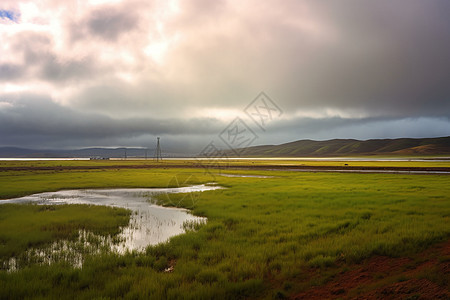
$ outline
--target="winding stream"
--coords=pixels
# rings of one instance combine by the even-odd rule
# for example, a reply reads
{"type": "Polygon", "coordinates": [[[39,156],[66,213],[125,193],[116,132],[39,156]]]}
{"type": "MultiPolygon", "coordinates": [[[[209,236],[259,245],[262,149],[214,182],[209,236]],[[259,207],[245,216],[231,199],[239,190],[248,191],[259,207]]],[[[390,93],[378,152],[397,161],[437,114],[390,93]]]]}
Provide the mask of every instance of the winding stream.
{"type": "Polygon", "coordinates": [[[0,201],[0,203],[35,203],[44,205],[75,204],[101,205],[115,207],[119,207],[129,209],[133,212],[130,217],[129,225],[121,230],[119,237],[124,242],[118,248],[119,252],[123,252],[127,250],[143,250],[149,245],[154,245],[166,241],[171,237],[185,232],[183,225],[187,222],[206,222],[206,218],[194,216],[185,209],[164,207],[152,204],[152,195],[164,193],[183,193],[200,192],[219,189],[222,187],[216,186],[203,185],[174,188],[143,188],[121,189],[95,189],[73,190],[65,190],[54,192],[46,192],[23,197],[0,201]]]}
{"type": "MultiPolygon", "coordinates": [[[[95,189],[65,190],[54,192],[45,192],[14,199],[2,200],[0,204],[13,203],[18,204],[35,203],[41,205],[79,204],[96,205],[125,208],[132,211],[128,226],[122,228],[118,236],[113,238],[96,236],[91,232],[79,231],[79,240],[75,242],[58,241],[46,249],[29,249],[27,254],[26,261],[48,264],[61,259],[69,261],[76,266],[81,267],[83,262],[82,254],[76,252],[77,245],[83,244],[86,249],[92,247],[88,252],[94,253],[99,251],[99,247],[108,247],[112,252],[123,253],[130,250],[143,251],[148,246],[164,242],[176,235],[184,233],[186,224],[205,223],[207,219],[192,215],[187,209],[163,207],[153,204],[152,196],[163,193],[168,195],[169,202],[171,193],[188,193],[186,197],[191,197],[199,192],[221,189],[222,187],[202,184],[188,187],[170,188],[142,188],[120,189],[95,189]],[[88,241],[97,241],[95,248],[93,243],[88,241]]],[[[14,258],[3,263],[3,269],[14,270],[18,268],[18,261],[14,258]]]]}

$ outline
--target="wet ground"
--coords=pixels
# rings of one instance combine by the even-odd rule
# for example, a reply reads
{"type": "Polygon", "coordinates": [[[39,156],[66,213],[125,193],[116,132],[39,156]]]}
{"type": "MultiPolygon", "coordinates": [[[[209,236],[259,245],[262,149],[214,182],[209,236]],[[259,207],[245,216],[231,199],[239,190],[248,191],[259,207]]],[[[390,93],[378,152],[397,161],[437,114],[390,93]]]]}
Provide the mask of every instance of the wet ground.
{"type": "Polygon", "coordinates": [[[0,203],[33,203],[50,205],[67,204],[77,204],[100,205],[130,209],[132,212],[130,219],[129,225],[121,230],[119,237],[123,242],[115,246],[117,251],[122,252],[129,250],[143,250],[149,245],[154,245],[166,241],[171,237],[185,232],[184,228],[184,224],[188,222],[206,222],[206,218],[196,217],[191,214],[186,209],[162,207],[152,203],[152,195],[164,193],[184,193],[199,192],[218,189],[222,187],[206,185],[196,185],[196,186],[173,188],[154,188],[150,189],[146,188],[132,189],[98,189],[66,190],[55,192],[48,192],[36,194],[24,197],[0,201],[0,203]]]}

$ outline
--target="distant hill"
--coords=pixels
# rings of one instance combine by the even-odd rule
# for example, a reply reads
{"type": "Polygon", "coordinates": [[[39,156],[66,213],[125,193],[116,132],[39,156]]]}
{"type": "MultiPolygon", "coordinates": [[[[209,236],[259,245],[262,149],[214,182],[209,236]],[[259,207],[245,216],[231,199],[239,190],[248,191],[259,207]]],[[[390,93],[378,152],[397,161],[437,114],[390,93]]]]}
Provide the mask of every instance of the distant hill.
{"type": "MultiPolygon", "coordinates": [[[[277,145],[268,145],[256,146],[243,149],[236,149],[240,156],[255,157],[320,157],[366,155],[450,155],[450,136],[448,137],[415,139],[411,138],[387,139],[375,139],[363,141],[352,139],[336,139],[324,141],[303,140],[277,145]]],[[[127,158],[137,157],[141,158],[145,156],[145,148],[89,148],[70,150],[41,150],[11,147],[0,147],[0,158],[125,158],[125,149],[127,158]]],[[[163,152],[163,156],[170,157],[186,157],[190,155],[185,153],[175,153],[163,152]]],[[[154,153],[154,149],[147,149],[147,157],[153,157],[154,153]]],[[[226,152],[228,156],[237,156],[236,152],[230,150],[226,152]]]]}
{"type": "MultiPolygon", "coordinates": [[[[322,157],[339,156],[362,155],[450,155],[450,135],[449,137],[431,138],[423,138],[373,139],[364,141],[352,139],[336,139],[323,141],[303,140],[277,145],[267,145],[251,147],[236,150],[241,156],[254,157],[322,157]]],[[[226,151],[229,156],[236,156],[236,153],[232,151],[226,151]]]]}
{"type": "MultiPolygon", "coordinates": [[[[128,158],[135,157],[145,157],[145,149],[141,148],[89,148],[73,150],[41,150],[10,147],[0,147],[0,157],[3,158],[88,158],[92,157],[115,158],[122,158],[126,155],[128,158]]],[[[148,157],[152,157],[154,153],[154,149],[148,149],[147,152],[148,157]]]]}

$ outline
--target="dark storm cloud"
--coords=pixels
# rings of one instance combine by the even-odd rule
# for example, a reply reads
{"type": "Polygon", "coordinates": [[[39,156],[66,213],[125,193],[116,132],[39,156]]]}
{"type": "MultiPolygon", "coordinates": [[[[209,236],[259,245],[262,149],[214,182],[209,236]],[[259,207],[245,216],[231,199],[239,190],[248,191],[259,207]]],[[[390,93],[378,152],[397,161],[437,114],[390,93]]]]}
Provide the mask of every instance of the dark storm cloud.
{"type": "Polygon", "coordinates": [[[314,107],[358,108],[377,114],[386,114],[399,117],[414,115],[449,115],[450,77],[450,18],[445,17],[443,12],[450,10],[450,3],[441,1],[424,2],[420,1],[397,2],[387,1],[373,1],[367,2],[345,1],[334,4],[315,1],[310,7],[317,20],[324,25],[323,39],[303,34],[288,24],[281,24],[272,28],[263,28],[273,37],[269,44],[260,48],[280,54],[274,57],[270,74],[280,78],[281,82],[276,84],[276,95],[283,98],[291,108],[314,107]]]}
{"type": "Polygon", "coordinates": [[[45,96],[26,95],[0,96],[0,139],[3,145],[11,145],[11,143],[19,141],[27,143],[26,139],[31,137],[36,140],[42,138],[53,143],[57,140],[63,145],[75,146],[79,141],[101,139],[115,144],[121,139],[149,135],[156,135],[160,134],[172,136],[182,135],[213,134],[224,125],[217,120],[213,119],[190,119],[186,120],[168,119],[133,118],[118,120],[102,115],[77,111],[54,103],[51,99],[45,96]]]}
{"type": "MultiPolygon", "coordinates": [[[[418,1],[372,1],[362,3],[358,1],[345,1],[333,4],[320,2],[315,6],[320,16],[332,29],[332,37],[325,45],[316,45],[313,41],[305,46],[295,47],[299,51],[297,56],[289,51],[287,57],[293,58],[290,62],[294,67],[288,66],[288,72],[293,76],[284,76],[287,80],[285,88],[289,86],[291,94],[289,98],[293,107],[299,103],[311,106],[329,106],[343,108],[359,108],[388,115],[401,117],[426,115],[431,116],[450,116],[450,21],[445,12],[450,10],[450,3],[446,1],[432,1],[428,2],[418,1]]],[[[287,46],[293,43],[284,36],[287,46]]],[[[295,45],[301,45],[302,40],[297,40],[295,45]]],[[[281,30],[280,36],[289,31],[281,30]]]]}
{"type": "Polygon", "coordinates": [[[310,1],[306,2],[286,1],[281,6],[270,2],[249,8],[230,9],[231,3],[208,7],[196,6],[191,3],[181,3],[183,9],[177,23],[172,24],[174,32],[184,24],[185,41],[179,45],[172,57],[178,65],[190,71],[190,82],[196,86],[203,85],[204,92],[193,100],[207,105],[213,96],[215,103],[226,106],[239,104],[244,99],[249,99],[262,88],[282,100],[288,110],[319,108],[358,109],[375,116],[389,115],[394,117],[423,116],[446,116],[450,110],[450,21],[445,12],[450,11],[450,1],[383,1],[310,1]],[[229,30],[221,30],[219,25],[224,23],[229,26],[229,30]]]}

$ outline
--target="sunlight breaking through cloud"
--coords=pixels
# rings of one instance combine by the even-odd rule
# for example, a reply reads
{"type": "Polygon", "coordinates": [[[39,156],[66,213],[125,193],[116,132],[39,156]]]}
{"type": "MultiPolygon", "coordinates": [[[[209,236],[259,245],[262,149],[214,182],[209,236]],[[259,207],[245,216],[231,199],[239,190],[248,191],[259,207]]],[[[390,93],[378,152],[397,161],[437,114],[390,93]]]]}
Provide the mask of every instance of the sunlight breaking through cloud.
{"type": "MultiPolygon", "coordinates": [[[[182,145],[195,136],[200,139],[204,126],[210,126],[197,120],[213,120],[223,128],[235,117],[242,115],[244,108],[263,90],[275,98],[284,111],[283,119],[274,123],[273,136],[283,137],[283,142],[305,138],[333,138],[331,132],[341,131],[341,135],[349,138],[360,136],[359,125],[364,124],[370,127],[363,138],[385,137],[380,129],[396,119],[407,137],[415,134],[408,124],[399,121],[407,119],[423,127],[422,136],[433,136],[438,131],[422,120],[434,120],[448,124],[450,107],[450,70],[450,21],[445,12],[450,8],[447,1],[389,1],[363,2],[348,0],[339,3],[310,1],[261,2],[253,1],[162,1],[122,0],[114,1],[84,0],[54,1],[4,0],[0,5],[0,103],[11,103],[15,98],[26,102],[25,107],[41,96],[56,105],[46,107],[56,111],[63,108],[81,120],[88,114],[97,115],[99,120],[108,119],[118,124],[135,120],[149,120],[147,132],[164,132],[182,145]],[[338,126],[329,128],[330,135],[323,134],[323,126],[338,126]],[[162,126],[154,130],[155,123],[162,126]]],[[[24,113],[16,112],[15,122],[8,125],[8,136],[1,136],[2,145],[23,145],[14,133],[23,132],[24,113]]],[[[77,147],[86,145],[86,138],[71,136],[72,128],[56,140],[46,136],[56,145],[77,147]]],[[[124,135],[144,141],[147,136],[144,131],[130,128],[124,135]]],[[[105,144],[117,144],[122,135],[110,135],[105,144]]],[[[45,118],[36,111],[32,116],[45,123],[35,125],[46,129],[45,118]]],[[[68,127],[53,120],[52,124],[61,128],[68,127]]]]}

